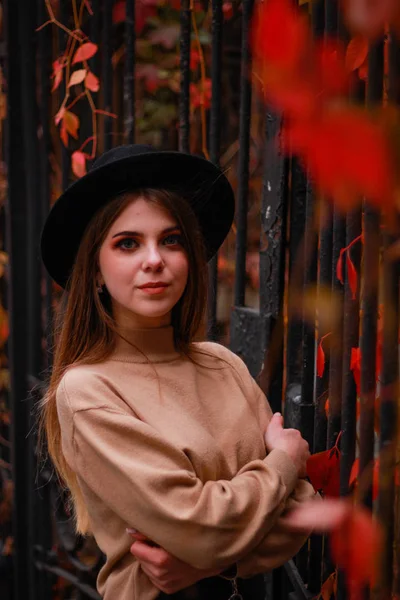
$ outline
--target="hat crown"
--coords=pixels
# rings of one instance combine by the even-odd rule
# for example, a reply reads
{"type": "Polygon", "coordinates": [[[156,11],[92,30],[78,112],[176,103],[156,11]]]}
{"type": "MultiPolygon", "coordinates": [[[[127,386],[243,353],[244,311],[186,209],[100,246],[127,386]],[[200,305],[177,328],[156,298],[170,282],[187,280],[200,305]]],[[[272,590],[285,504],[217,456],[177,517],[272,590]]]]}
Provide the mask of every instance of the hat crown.
{"type": "Polygon", "coordinates": [[[148,154],[156,151],[156,149],[150,145],[142,144],[133,144],[129,145],[124,145],[112,148],[104,153],[98,158],[94,162],[91,169],[96,169],[120,160],[132,157],[139,155],[148,154]]]}

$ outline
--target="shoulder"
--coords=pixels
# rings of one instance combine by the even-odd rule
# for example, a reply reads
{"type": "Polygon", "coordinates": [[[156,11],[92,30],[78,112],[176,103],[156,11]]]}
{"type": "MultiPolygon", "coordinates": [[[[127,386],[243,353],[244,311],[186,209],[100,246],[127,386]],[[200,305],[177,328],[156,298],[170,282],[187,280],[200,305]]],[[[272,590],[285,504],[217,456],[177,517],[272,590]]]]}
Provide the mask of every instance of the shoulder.
{"type": "Polygon", "coordinates": [[[113,381],[104,369],[102,364],[92,365],[74,365],[68,368],[62,377],[58,385],[56,395],[58,405],[67,405],[72,412],[94,408],[101,408],[105,406],[110,406],[110,399],[112,402],[113,397],[117,398],[118,394],[113,381]]]}
{"type": "Polygon", "coordinates": [[[247,367],[243,360],[236,354],[228,348],[219,343],[206,341],[207,342],[199,342],[191,344],[194,352],[206,357],[209,356],[211,360],[210,362],[215,366],[215,359],[219,359],[220,364],[217,366],[229,368],[238,373],[243,378],[251,377],[247,367]]]}

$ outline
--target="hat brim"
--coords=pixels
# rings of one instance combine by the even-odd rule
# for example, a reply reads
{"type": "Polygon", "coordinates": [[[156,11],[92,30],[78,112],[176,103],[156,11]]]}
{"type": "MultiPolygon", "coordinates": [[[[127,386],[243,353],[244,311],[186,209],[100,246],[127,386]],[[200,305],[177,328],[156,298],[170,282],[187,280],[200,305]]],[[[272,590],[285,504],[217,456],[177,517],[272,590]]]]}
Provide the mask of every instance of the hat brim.
{"type": "Polygon", "coordinates": [[[125,157],[89,171],[86,175],[75,182],[63,193],[53,206],[44,225],[41,240],[41,251],[43,263],[52,278],[62,287],[66,287],[84,231],[96,211],[112,198],[125,191],[139,188],[150,187],[180,190],[192,207],[197,217],[204,238],[207,260],[213,257],[225,239],[232,225],[234,214],[234,195],[231,185],[223,173],[212,163],[200,157],[178,152],[157,151],[125,157]]]}

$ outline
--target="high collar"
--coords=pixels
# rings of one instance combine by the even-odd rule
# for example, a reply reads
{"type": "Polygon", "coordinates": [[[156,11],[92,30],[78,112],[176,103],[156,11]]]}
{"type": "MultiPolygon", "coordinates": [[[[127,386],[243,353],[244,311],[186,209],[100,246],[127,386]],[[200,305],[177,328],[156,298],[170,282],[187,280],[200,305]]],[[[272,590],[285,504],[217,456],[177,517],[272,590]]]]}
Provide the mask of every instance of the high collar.
{"type": "Polygon", "coordinates": [[[181,355],[175,350],[174,337],[174,331],[172,326],[168,326],[159,328],[141,329],[125,330],[121,333],[123,337],[117,336],[116,347],[112,357],[113,359],[125,362],[148,363],[149,361],[154,363],[167,362],[177,359],[181,355]]]}

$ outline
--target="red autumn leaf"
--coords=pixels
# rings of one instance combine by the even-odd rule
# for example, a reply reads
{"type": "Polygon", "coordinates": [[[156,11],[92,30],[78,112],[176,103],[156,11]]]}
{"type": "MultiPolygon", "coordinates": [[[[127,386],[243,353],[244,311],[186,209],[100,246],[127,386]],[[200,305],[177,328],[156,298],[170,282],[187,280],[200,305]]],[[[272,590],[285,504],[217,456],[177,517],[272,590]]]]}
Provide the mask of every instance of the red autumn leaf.
{"type": "Polygon", "coordinates": [[[64,64],[63,60],[59,59],[56,59],[53,63],[53,72],[52,76],[54,80],[52,88],[52,92],[56,90],[59,86],[63,78],[63,72],[64,64]]]}
{"type": "Polygon", "coordinates": [[[361,67],[365,62],[367,58],[368,54],[369,47],[368,40],[364,35],[358,35],[352,38],[347,47],[346,54],[346,67],[349,72],[355,71],[361,67]]]}
{"type": "Polygon", "coordinates": [[[344,48],[341,42],[337,40],[328,38],[321,41],[316,41],[315,50],[316,71],[319,81],[318,85],[322,93],[326,96],[334,96],[344,92],[348,89],[349,83],[349,78],[345,66],[345,55],[344,48]]]}
{"type": "Polygon", "coordinates": [[[60,137],[65,147],[69,146],[68,145],[68,135],[66,127],[64,120],[61,122],[60,133],[60,137]]]}
{"type": "Polygon", "coordinates": [[[75,85],[79,84],[83,82],[85,78],[87,73],[86,69],[80,69],[73,72],[68,83],[68,87],[71,87],[75,85]]]}
{"type": "Polygon", "coordinates": [[[369,511],[363,507],[357,506],[351,510],[343,520],[331,533],[330,542],[332,557],[337,566],[345,571],[350,597],[359,593],[362,587],[368,584],[374,585],[377,572],[377,565],[383,542],[382,530],[369,511]]]}
{"type": "MultiPolygon", "coordinates": [[[[135,3],[135,28],[136,34],[140,34],[144,28],[148,19],[149,18],[157,14],[157,4],[158,0],[141,0],[135,3]]],[[[126,17],[126,0],[117,0],[113,7],[112,20],[114,24],[117,24],[125,21],[126,17]]]]}
{"type": "Polygon", "coordinates": [[[232,2],[230,2],[226,1],[225,3],[224,1],[222,8],[225,21],[226,20],[228,20],[232,18],[233,14],[233,7],[232,2]]]}
{"type": "Polygon", "coordinates": [[[309,35],[309,30],[305,21],[293,4],[290,0],[270,0],[259,4],[253,18],[251,30],[251,43],[253,55],[259,60],[271,63],[275,66],[289,70],[295,70],[304,54],[309,35]]]}
{"type": "Polygon", "coordinates": [[[352,299],[356,301],[357,293],[358,277],[357,272],[351,259],[348,252],[346,252],[346,256],[347,276],[348,280],[351,292],[352,292],[352,299]]]}
{"type": "Polygon", "coordinates": [[[78,131],[80,123],[78,116],[73,113],[69,111],[65,111],[63,119],[63,123],[69,135],[78,140],[78,131]]]}
{"type": "Polygon", "coordinates": [[[61,107],[55,116],[55,125],[58,126],[65,114],[65,107],[61,107]]]}
{"type": "MultiPolygon", "coordinates": [[[[375,502],[378,495],[379,487],[379,458],[374,460],[373,466],[372,479],[372,497],[375,502]]],[[[359,457],[354,462],[350,473],[349,482],[349,486],[352,487],[352,486],[357,487],[358,483],[359,469],[359,457]]]]}
{"type": "Polygon", "coordinates": [[[327,420],[329,416],[330,406],[330,402],[329,398],[328,398],[325,403],[324,409],[327,420]]]}
{"type": "Polygon", "coordinates": [[[359,68],[358,72],[359,78],[365,81],[369,80],[368,79],[368,61],[365,61],[363,65],[359,68]]]}
{"type": "Polygon", "coordinates": [[[340,494],[340,452],[336,445],[334,447],[326,451],[311,455],[307,462],[307,475],[316,491],[321,491],[326,497],[338,497],[340,494]]]}
{"type": "Polygon", "coordinates": [[[84,176],[87,172],[86,167],[86,155],[81,151],[76,151],[71,155],[72,170],[75,175],[79,178],[84,176]]]}
{"type": "Polygon", "coordinates": [[[98,46],[92,42],[88,42],[83,44],[79,47],[75,53],[72,63],[73,64],[84,61],[88,60],[94,56],[98,50],[98,46]]]}
{"type": "Polygon", "coordinates": [[[372,120],[366,113],[352,109],[326,111],[319,119],[291,122],[286,129],[287,135],[283,137],[285,150],[294,153],[301,157],[319,189],[334,201],[338,208],[347,211],[360,202],[360,198],[364,196],[372,203],[380,207],[393,203],[393,176],[389,145],[382,128],[372,120]]]}
{"type": "Polygon", "coordinates": [[[164,26],[151,32],[149,36],[150,41],[154,44],[157,44],[169,50],[173,49],[176,45],[179,39],[180,33],[180,26],[177,24],[173,24],[166,26],[164,26]]]}
{"type": "Polygon", "coordinates": [[[93,92],[97,92],[98,91],[100,87],[100,83],[98,77],[95,75],[90,71],[89,71],[86,76],[85,81],[85,87],[91,91],[93,92]]]}
{"type": "Polygon", "coordinates": [[[322,600],[330,600],[332,596],[336,597],[337,582],[336,573],[337,572],[333,572],[327,579],[323,584],[321,588],[320,596],[322,597],[322,600]]]}
{"type": "Polygon", "coordinates": [[[319,377],[323,377],[325,366],[325,355],[324,351],[322,347],[322,340],[321,340],[318,346],[317,353],[317,373],[319,377]]]}
{"type": "Polygon", "coordinates": [[[206,78],[204,87],[204,91],[203,89],[201,80],[198,84],[192,83],[190,85],[190,103],[193,108],[200,108],[203,104],[205,109],[209,109],[211,105],[211,80],[208,78],[206,78]]]}
{"type": "Polygon", "coordinates": [[[351,349],[350,369],[353,373],[353,376],[356,384],[357,390],[357,394],[359,397],[361,388],[360,386],[362,384],[360,383],[361,379],[361,351],[359,347],[351,349]]]}
{"type": "Polygon", "coordinates": [[[340,251],[339,258],[337,263],[336,272],[337,279],[339,280],[341,284],[344,284],[343,273],[343,255],[345,251],[343,247],[340,251]]]}
{"type": "Polygon", "coordinates": [[[192,49],[190,55],[190,68],[192,71],[196,70],[196,69],[200,62],[200,55],[197,49],[192,49]]]}

